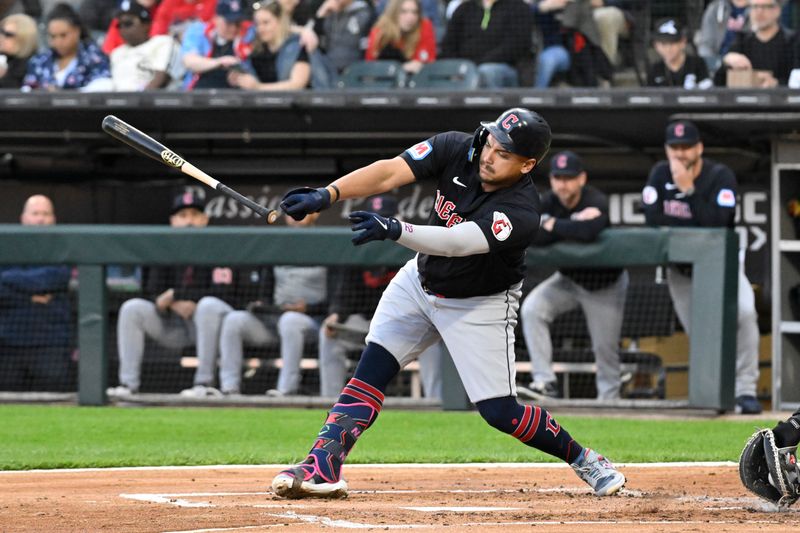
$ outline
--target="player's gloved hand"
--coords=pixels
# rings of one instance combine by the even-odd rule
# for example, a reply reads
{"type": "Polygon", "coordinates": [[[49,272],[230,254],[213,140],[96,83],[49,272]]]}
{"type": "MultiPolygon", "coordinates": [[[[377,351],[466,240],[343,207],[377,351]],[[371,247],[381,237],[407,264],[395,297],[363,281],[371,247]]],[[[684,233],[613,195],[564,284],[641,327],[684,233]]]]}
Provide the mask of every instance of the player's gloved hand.
{"type": "Polygon", "coordinates": [[[388,239],[397,240],[400,236],[402,232],[401,224],[395,217],[383,217],[375,213],[363,211],[355,211],[348,216],[353,225],[351,230],[355,232],[360,232],[352,238],[352,242],[356,245],[360,245],[371,241],[388,239]]]}
{"type": "Polygon", "coordinates": [[[280,208],[288,215],[298,221],[302,220],[306,215],[318,212],[330,207],[331,203],[331,196],[329,191],[325,188],[321,188],[301,187],[290,191],[284,196],[280,204],[280,208]]]}

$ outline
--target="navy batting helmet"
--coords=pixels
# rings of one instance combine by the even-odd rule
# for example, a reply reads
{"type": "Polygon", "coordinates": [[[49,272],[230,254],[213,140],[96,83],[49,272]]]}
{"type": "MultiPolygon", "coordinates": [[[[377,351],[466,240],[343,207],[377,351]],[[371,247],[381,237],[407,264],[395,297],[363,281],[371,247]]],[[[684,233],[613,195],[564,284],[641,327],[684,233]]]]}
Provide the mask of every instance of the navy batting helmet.
{"type": "Polygon", "coordinates": [[[507,151],[529,158],[536,159],[537,164],[542,160],[549,149],[551,141],[551,131],[547,122],[537,113],[524,108],[511,108],[502,113],[495,122],[481,122],[481,126],[487,130],[499,143],[507,151]]]}

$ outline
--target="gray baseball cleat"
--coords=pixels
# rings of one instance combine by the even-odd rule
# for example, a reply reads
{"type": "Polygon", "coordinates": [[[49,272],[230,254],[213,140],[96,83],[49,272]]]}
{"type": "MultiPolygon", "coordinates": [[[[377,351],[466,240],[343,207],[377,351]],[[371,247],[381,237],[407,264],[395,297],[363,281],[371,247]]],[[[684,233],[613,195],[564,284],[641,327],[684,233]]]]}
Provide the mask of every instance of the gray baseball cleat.
{"type": "Polygon", "coordinates": [[[615,494],[624,486],[626,479],[623,474],[616,470],[609,460],[589,448],[584,448],[584,450],[575,462],[571,466],[578,476],[588,484],[593,489],[596,496],[609,496],[615,494]]]}

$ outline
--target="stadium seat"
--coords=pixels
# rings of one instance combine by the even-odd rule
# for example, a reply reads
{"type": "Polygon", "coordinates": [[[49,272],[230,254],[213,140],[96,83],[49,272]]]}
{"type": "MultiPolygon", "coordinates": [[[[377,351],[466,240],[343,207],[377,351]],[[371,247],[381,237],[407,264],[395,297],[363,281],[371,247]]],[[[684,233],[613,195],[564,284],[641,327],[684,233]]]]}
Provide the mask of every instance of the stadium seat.
{"type": "Polygon", "coordinates": [[[405,73],[400,62],[379,60],[380,61],[358,61],[348,66],[340,78],[339,84],[340,88],[381,90],[391,90],[404,87],[405,81],[405,73]]]}
{"type": "Polygon", "coordinates": [[[425,89],[474,90],[479,86],[479,76],[476,65],[472,61],[459,59],[444,59],[425,64],[420,70],[408,83],[408,88],[425,89]]]}

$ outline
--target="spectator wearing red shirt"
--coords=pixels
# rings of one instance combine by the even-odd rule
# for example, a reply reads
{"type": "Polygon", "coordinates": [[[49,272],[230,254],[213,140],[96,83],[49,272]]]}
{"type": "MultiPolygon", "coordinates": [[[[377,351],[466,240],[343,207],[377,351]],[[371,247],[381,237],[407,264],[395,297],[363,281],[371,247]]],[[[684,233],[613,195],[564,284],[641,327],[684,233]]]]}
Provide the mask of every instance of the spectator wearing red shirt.
{"type": "Polygon", "coordinates": [[[166,34],[170,33],[177,34],[182,34],[182,27],[187,23],[198,21],[209,22],[214,18],[217,5],[217,0],[162,0],[155,11],[152,29],[152,35],[166,34]]]}
{"type": "Polygon", "coordinates": [[[386,8],[370,32],[365,56],[367,60],[395,60],[403,62],[403,69],[410,73],[417,73],[424,63],[433,62],[436,58],[436,40],[433,25],[429,19],[421,17],[421,5],[419,0],[390,0],[386,8]]]}

